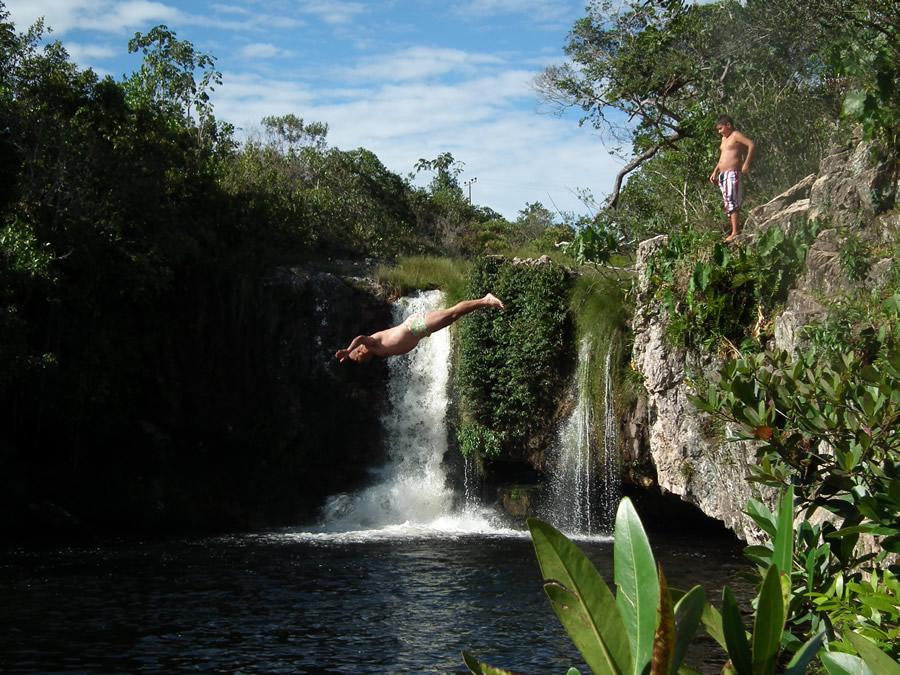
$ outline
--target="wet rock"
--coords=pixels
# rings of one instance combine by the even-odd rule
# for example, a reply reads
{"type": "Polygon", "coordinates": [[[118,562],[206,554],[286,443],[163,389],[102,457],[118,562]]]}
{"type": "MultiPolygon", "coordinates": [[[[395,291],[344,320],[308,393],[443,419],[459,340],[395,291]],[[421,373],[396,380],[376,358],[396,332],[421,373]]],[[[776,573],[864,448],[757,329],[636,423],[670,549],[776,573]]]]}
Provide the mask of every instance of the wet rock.
{"type": "Polygon", "coordinates": [[[499,501],[504,511],[510,516],[523,519],[535,515],[541,494],[539,486],[531,485],[498,486],[497,493],[499,501]]]}

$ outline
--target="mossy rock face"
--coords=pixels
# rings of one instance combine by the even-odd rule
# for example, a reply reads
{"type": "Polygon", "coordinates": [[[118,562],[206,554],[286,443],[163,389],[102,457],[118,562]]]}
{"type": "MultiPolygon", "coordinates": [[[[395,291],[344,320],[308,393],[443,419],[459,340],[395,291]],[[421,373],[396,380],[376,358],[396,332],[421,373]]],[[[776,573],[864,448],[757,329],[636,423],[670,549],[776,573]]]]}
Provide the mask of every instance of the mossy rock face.
{"type": "Polygon", "coordinates": [[[525,518],[535,514],[542,492],[541,487],[536,485],[511,485],[498,487],[498,499],[505,512],[516,518],[525,518]]]}

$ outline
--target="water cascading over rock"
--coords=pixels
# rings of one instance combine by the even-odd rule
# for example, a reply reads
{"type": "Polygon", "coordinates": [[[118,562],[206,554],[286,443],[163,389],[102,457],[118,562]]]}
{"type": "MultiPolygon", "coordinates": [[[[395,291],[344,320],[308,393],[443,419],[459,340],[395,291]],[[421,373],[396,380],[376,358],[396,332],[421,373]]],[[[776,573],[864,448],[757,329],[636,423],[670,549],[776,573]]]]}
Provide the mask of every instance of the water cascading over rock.
{"type": "Polygon", "coordinates": [[[608,350],[605,362],[605,401],[602,444],[602,454],[598,452],[599,446],[591,391],[592,337],[584,337],[579,346],[578,361],[573,384],[576,403],[572,413],[560,428],[555,457],[550,475],[549,497],[545,517],[564,532],[575,535],[592,535],[611,531],[620,488],[617,424],[613,410],[611,367],[612,350],[608,350]]]}
{"type": "MultiPolygon", "coordinates": [[[[374,484],[358,492],[331,496],[324,507],[324,521],[331,530],[373,529],[410,523],[427,524],[450,512],[452,507],[452,493],[448,488],[442,463],[447,447],[446,411],[447,407],[450,345],[450,331],[444,329],[423,340],[408,354],[388,359],[389,372],[388,407],[383,419],[388,455],[388,463],[374,471],[374,484]]],[[[393,321],[398,324],[414,313],[433,310],[442,304],[443,294],[439,291],[429,291],[413,297],[400,298],[393,306],[393,321]]]]}
{"type": "Polygon", "coordinates": [[[621,455],[619,445],[619,427],[615,412],[612,370],[613,349],[611,344],[608,348],[605,361],[604,380],[604,449],[601,472],[601,512],[603,529],[607,532],[612,532],[621,494],[621,455]]]}

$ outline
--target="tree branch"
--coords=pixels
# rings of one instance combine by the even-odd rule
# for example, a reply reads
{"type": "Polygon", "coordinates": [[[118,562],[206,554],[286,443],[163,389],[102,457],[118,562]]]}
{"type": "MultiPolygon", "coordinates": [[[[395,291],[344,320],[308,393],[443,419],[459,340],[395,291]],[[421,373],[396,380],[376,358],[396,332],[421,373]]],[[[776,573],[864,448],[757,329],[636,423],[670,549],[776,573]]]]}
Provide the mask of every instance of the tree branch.
{"type": "Polygon", "coordinates": [[[614,183],[613,190],[608,200],[608,208],[616,208],[617,203],[620,195],[622,183],[626,175],[656,155],[664,146],[673,144],[687,135],[681,130],[677,130],[674,134],[665,138],[660,142],[640,155],[632,159],[617,175],[614,183]]]}

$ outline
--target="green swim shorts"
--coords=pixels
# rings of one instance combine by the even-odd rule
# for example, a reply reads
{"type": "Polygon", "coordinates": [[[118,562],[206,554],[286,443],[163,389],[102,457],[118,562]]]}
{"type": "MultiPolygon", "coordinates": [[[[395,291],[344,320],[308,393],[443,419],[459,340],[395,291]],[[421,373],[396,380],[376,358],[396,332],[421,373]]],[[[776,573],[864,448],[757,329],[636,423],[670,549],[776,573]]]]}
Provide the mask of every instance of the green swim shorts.
{"type": "Polygon", "coordinates": [[[414,337],[421,339],[429,336],[430,332],[426,324],[424,313],[416,313],[407,318],[404,323],[414,337]]]}

